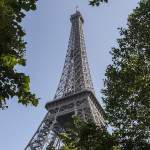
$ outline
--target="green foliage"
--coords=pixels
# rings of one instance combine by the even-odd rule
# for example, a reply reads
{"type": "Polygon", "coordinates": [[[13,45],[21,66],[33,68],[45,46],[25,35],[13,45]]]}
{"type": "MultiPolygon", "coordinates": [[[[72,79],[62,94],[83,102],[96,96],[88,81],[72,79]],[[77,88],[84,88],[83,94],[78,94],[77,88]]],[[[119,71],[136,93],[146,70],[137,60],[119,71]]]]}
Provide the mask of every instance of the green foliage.
{"type": "Polygon", "coordinates": [[[36,106],[38,102],[38,100],[35,96],[35,95],[30,92],[29,84],[30,80],[28,76],[27,77],[24,73],[20,73],[15,70],[15,66],[18,65],[25,66],[25,62],[24,56],[26,49],[25,50],[26,42],[22,39],[25,35],[25,33],[20,24],[22,20],[25,16],[25,12],[28,11],[37,9],[36,8],[36,0],[0,0],[0,108],[4,108],[6,103],[6,100],[15,96],[19,98],[19,103],[26,105],[30,103],[36,106]]]}
{"type": "Polygon", "coordinates": [[[114,133],[123,149],[133,150],[134,149],[143,150],[150,149],[150,0],[144,0],[139,3],[139,5],[128,18],[128,28],[126,29],[121,28],[120,33],[122,37],[118,41],[118,48],[113,48],[111,52],[113,59],[113,64],[108,66],[106,73],[106,78],[104,82],[105,87],[103,90],[104,95],[103,100],[107,108],[105,109],[109,123],[114,127],[114,133]]]}
{"type": "Polygon", "coordinates": [[[98,6],[103,3],[107,3],[109,1],[107,0],[89,0],[89,4],[93,6],[98,6]]]}
{"type": "Polygon", "coordinates": [[[113,136],[108,133],[105,128],[100,127],[96,125],[92,122],[91,121],[87,122],[81,121],[81,120],[77,118],[73,118],[73,120],[70,125],[68,131],[67,129],[65,133],[60,134],[60,138],[62,139],[65,144],[63,148],[61,149],[66,150],[111,150],[116,147],[115,146],[117,142],[114,140],[113,136]]]}

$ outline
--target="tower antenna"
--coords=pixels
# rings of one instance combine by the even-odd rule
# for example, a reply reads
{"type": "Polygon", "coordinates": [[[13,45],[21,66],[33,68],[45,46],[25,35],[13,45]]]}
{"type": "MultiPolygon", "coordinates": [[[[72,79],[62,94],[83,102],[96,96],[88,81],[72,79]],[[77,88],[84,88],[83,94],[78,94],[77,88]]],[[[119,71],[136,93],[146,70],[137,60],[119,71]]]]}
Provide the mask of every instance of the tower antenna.
{"type": "Polygon", "coordinates": [[[76,12],[80,9],[79,8],[77,5],[75,8],[76,12]]]}

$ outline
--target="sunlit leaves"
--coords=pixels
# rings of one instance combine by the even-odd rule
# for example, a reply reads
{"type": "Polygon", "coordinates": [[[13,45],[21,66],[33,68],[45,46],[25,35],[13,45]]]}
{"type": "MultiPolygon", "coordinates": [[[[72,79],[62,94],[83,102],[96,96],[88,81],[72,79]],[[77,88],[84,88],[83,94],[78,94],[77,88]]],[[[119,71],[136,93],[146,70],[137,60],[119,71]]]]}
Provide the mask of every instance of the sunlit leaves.
{"type": "Polygon", "coordinates": [[[112,56],[113,64],[108,66],[106,72],[106,78],[104,82],[105,86],[103,90],[104,95],[103,99],[106,106],[106,110],[107,118],[109,122],[115,129],[114,133],[120,142],[120,145],[125,149],[138,149],[142,150],[149,149],[150,145],[150,131],[149,133],[150,127],[150,67],[150,1],[148,0],[146,1],[141,1],[138,6],[128,18],[128,28],[126,29],[121,28],[120,31],[121,37],[118,41],[118,48],[113,48],[111,52],[112,56]]]}
{"type": "Polygon", "coordinates": [[[38,100],[35,96],[35,95],[30,92],[30,87],[29,85],[30,81],[28,76],[27,76],[23,73],[19,73],[15,68],[16,65],[25,66],[26,62],[24,58],[24,56],[26,49],[26,42],[22,39],[25,35],[25,33],[20,23],[25,16],[25,11],[35,10],[36,8],[36,0],[1,0],[0,3],[0,108],[5,108],[6,103],[8,99],[15,97],[15,96],[18,97],[19,103],[21,103],[25,105],[30,104],[37,106],[38,100]]]}
{"type": "Polygon", "coordinates": [[[63,141],[65,145],[64,146],[62,149],[65,150],[79,150],[83,149],[88,150],[92,149],[93,150],[113,150],[114,147],[115,149],[117,142],[113,137],[113,136],[108,133],[104,127],[97,126],[97,125],[90,121],[86,122],[85,121],[81,121],[80,119],[75,117],[74,119],[73,117],[73,122],[71,122],[69,127],[66,129],[64,133],[62,133],[59,135],[60,137],[63,141]]]}
{"type": "Polygon", "coordinates": [[[109,1],[107,0],[89,0],[89,4],[93,6],[98,6],[103,3],[107,3],[109,1]]]}

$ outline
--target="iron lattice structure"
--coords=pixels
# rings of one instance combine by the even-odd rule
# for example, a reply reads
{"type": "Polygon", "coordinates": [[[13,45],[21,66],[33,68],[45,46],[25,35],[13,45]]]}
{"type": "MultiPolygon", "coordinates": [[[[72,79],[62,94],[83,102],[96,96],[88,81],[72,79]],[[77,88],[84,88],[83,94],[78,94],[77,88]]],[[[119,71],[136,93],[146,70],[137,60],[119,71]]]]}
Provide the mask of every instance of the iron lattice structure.
{"type": "Polygon", "coordinates": [[[74,115],[78,115],[81,119],[85,120],[93,120],[97,124],[101,126],[105,125],[103,117],[103,110],[97,100],[95,96],[89,68],[87,56],[86,51],[84,36],[82,26],[84,22],[83,18],[78,10],[76,13],[71,16],[70,20],[72,24],[67,53],[62,74],[55,96],[52,102],[48,102],[45,106],[48,112],[43,120],[40,125],[38,129],[24,150],[49,150],[53,148],[60,150],[63,144],[59,138],[58,134],[64,131],[66,128],[70,118],[74,115]]]}
{"type": "Polygon", "coordinates": [[[71,16],[70,20],[72,24],[70,36],[69,41],[68,49],[64,66],[62,75],[54,99],[62,98],[63,97],[74,94],[80,91],[80,92],[87,89],[88,90],[90,90],[94,92],[93,86],[90,73],[88,62],[86,51],[84,36],[83,32],[82,25],[84,21],[80,13],[80,12],[77,11],[74,15],[71,16]]]}

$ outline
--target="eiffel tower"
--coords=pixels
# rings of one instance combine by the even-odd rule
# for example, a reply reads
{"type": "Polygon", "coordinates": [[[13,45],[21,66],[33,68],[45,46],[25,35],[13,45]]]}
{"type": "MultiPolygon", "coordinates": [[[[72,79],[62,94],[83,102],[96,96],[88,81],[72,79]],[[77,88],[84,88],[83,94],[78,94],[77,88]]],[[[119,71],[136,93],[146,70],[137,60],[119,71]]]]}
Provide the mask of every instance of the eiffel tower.
{"type": "Polygon", "coordinates": [[[61,78],[55,95],[53,101],[48,102],[45,107],[48,112],[34,135],[24,150],[50,150],[53,146],[56,150],[60,150],[63,143],[61,141],[57,135],[63,131],[64,131],[65,126],[71,117],[71,116],[76,115],[80,117],[83,121],[91,120],[100,126],[104,126],[105,124],[103,116],[103,110],[101,106],[96,98],[91,78],[88,62],[82,26],[84,22],[83,18],[80,12],[78,10],[70,17],[71,25],[72,23],[67,53],[65,61],[61,78]]]}

